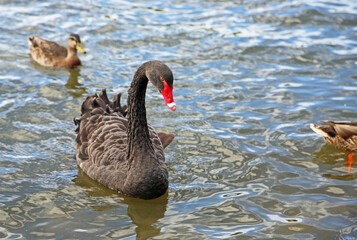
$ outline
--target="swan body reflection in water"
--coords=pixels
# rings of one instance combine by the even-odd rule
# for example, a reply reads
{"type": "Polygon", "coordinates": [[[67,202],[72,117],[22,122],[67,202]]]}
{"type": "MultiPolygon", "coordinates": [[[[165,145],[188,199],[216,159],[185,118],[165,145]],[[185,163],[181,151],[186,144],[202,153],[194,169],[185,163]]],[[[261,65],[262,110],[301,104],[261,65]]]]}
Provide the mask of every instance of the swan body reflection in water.
{"type": "MultiPolygon", "coordinates": [[[[102,205],[90,205],[94,211],[109,211],[121,208],[127,208],[127,214],[130,218],[133,224],[135,224],[136,239],[146,239],[157,236],[160,232],[160,227],[157,227],[157,223],[163,218],[164,218],[168,202],[168,193],[166,193],[161,197],[151,200],[144,200],[130,197],[120,194],[101,185],[90,178],[78,167],[78,174],[73,181],[77,186],[86,189],[86,194],[88,197],[98,199],[98,201],[107,197],[117,196],[118,202],[103,203],[102,205]]],[[[128,234],[132,236],[132,233],[127,233],[118,225],[118,230],[112,230],[108,237],[116,237],[120,238],[129,237],[124,234],[128,234]]]]}

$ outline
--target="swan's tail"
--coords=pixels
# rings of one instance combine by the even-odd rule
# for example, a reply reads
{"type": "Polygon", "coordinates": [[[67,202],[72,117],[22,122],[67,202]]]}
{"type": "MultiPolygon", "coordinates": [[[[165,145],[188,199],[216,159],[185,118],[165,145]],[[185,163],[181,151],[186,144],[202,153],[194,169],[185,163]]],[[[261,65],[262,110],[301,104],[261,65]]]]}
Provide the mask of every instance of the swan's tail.
{"type": "Polygon", "coordinates": [[[121,106],[120,100],[121,96],[121,93],[116,94],[113,98],[113,102],[109,100],[106,92],[106,89],[104,89],[100,92],[99,96],[96,94],[88,96],[82,104],[81,109],[81,118],[75,118],[74,120],[74,124],[78,126],[76,130],[74,131],[78,132],[79,130],[80,123],[83,116],[87,113],[91,115],[109,113],[117,112],[118,113],[124,117],[127,115],[127,105],[121,106]]]}
{"type": "Polygon", "coordinates": [[[87,97],[85,101],[82,104],[81,110],[82,114],[82,116],[88,112],[92,112],[94,110],[98,108],[108,113],[117,112],[121,114],[125,117],[127,113],[126,109],[127,105],[121,106],[120,100],[121,96],[121,93],[116,94],[113,98],[113,102],[109,100],[106,92],[106,89],[104,89],[100,92],[99,96],[96,94],[87,97]]]}

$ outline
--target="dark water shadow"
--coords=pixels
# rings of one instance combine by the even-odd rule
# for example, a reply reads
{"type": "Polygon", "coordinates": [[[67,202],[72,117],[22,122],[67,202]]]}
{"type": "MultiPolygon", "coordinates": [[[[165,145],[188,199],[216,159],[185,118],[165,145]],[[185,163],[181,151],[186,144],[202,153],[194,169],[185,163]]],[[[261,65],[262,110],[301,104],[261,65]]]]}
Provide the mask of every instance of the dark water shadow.
{"type": "Polygon", "coordinates": [[[83,84],[79,83],[78,78],[80,76],[80,68],[75,68],[73,69],[68,69],[68,71],[70,74],[66,83],[65,86],[69,91],[70,95],[74,98],[77,98],[82,97],[82,96],[87,94],[88,93],[85,87],[83,87],[83,84]]]}
{"type": "MultiPolygon", "coordinates": [[[[81,169],[78,169],[78,174],[73,181],[76,185],[86,189],[88,197],[104,197],[116,195],[123,199],[117,203],[126,204],[128,207],[128,215],[136,226],[136,239],[147,239],[156,236],[160,233],[161,229],[154,226],[152,226],[165,216],[168,200],[168,195],[167,191],[163,196],[152,200],[144,200],[130,197],[120,194],[101,185],[87,176],[81,169]]],[[[93,210],[98,211],[103,211],[112,209],[120,207],[117,205],[109,205],[105,206],[92,206],[93,210]]]]}
{"type": "MultiPolygon", "coordinates": [[[[341,164],[341,160],[342,158],[345,163],[344,164],[346,167],[346,174],[336,174],[328,173],[322,174],[323,177],[337,180],[348,181],[352,180],[357,179],[357,174],[350,174],[348,173],[348,169],[350,166],[350,170],[354,167],[348,164],[350,164],[348,160],[348,155],[350,152],[344,150],[336,147],[330,144],[326,144],[317,152],[312,153],[312,161],[321,164],[336,165],[341,164]]],[[[356,161],[357,157],[355,153],[354,161],[356,161]]]]}

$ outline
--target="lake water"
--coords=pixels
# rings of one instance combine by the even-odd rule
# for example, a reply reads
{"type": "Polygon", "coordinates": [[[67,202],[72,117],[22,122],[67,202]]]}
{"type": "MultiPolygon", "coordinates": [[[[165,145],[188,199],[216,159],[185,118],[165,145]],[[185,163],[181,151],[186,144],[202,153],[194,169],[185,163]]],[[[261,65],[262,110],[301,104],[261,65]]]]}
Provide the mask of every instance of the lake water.
{"type": "Polygon", "coordinates": [[[286,0],[218,1],[84,1],[27,1],[1,0],[0,8],[0,238],[19,239],[246,239],[357,239],[357,168],[346,166],[349,152],[328,145],[308,127],[310,123],[317,123],[321,120],[357,120],[357,1],[333,0],[290,1],[286,0]],[[147,100],[148,121],[159,130],[176,134],[174,142],[165,150],[170,182],[168,193],[160,198],[148,201],[127,197],[106,189],[85,176],[78,168],[74,159],[75,137],[73,118],[80,116],[80,105],[86,96],[107,88],[110,95],[123,91],[125,103],[133,73],[143,62],[154,59],[163,61],[171,68],[175,76],[174,96],[177,106],[176,112],[172,112],[166,107],[162,97],[152,85],[148,85],[147,100]],[[26,37],[30,35],[38,35],[65,44],[70,32],[79,33],[87,55],[79,55],[84,66],[73,70],[44,68],[30,60],[26,37]]]}

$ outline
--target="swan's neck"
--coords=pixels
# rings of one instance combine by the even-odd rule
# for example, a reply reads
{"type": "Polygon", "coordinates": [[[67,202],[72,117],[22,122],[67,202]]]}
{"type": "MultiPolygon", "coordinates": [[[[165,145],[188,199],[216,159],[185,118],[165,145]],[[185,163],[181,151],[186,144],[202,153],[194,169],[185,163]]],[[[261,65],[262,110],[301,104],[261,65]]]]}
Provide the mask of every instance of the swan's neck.
{"type": "Polygon", "coordinates": [[[128,121],[128,128],[127,132],[128,136],[127,155],[127,159],[131,165],[134,160],[136,163],[150,159],[150,155],[154,157],[154,150],[150,139],[146,116],[145,99],[146,91],[148,80],[145,74],[145,67],[141,66],[137,71],[134,76],[131,86],[128,92],[128,111],[127,115],[128,121]]]}

